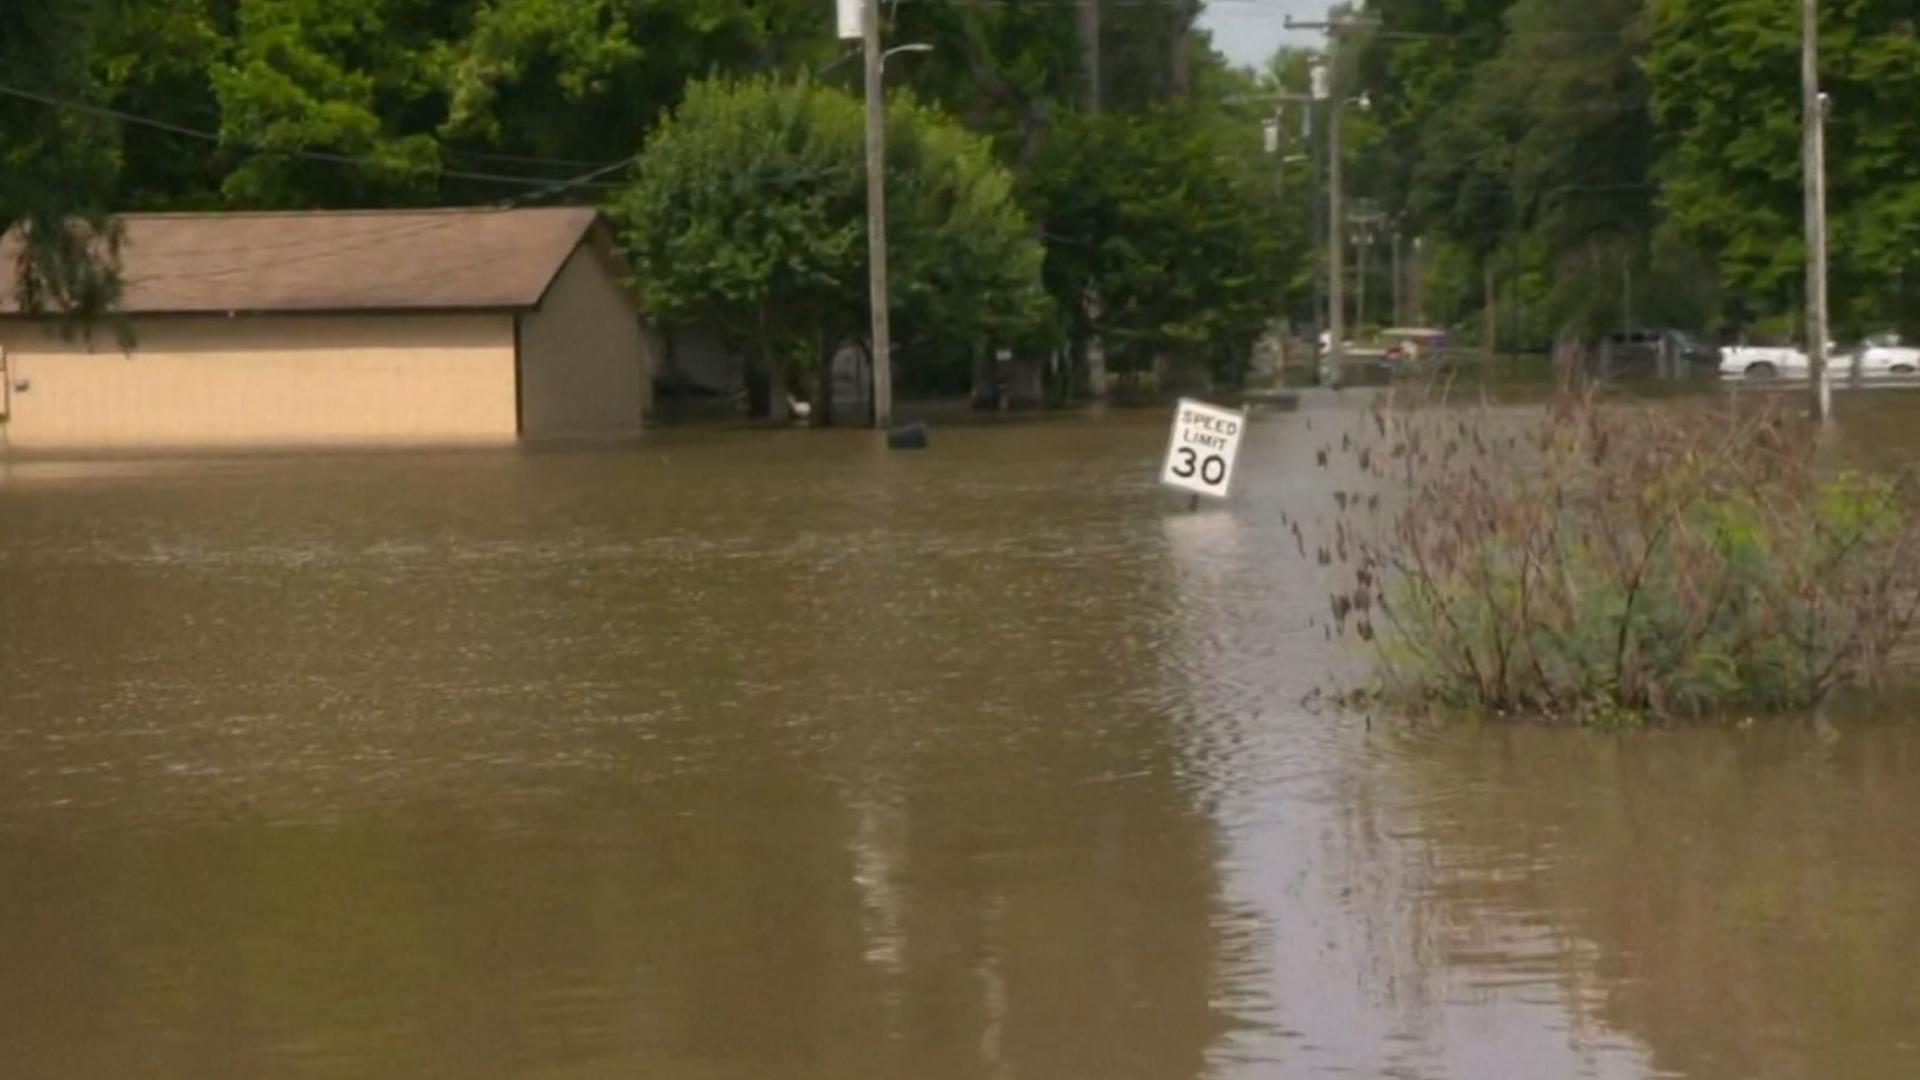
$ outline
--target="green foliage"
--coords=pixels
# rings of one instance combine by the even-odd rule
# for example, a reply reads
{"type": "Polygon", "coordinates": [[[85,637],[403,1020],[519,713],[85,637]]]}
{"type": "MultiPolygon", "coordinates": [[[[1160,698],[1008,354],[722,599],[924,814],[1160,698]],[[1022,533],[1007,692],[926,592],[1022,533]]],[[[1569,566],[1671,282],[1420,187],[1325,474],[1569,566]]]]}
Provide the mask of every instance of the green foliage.
{"type": "MultiPolygon", "coordinates": [[[[614,203],[647,310],[669,324],[700,322],[717,328],[756,361],[795,384],[812,376],[831,347],[866,336],[867,245],[862,104],[848,94],[816,83],[766,78],[702,80],[646,143],[635,180],[614,203]]],[[[902,96],[890,104],[888,171],[890,275],[903,362],[1025,334],[1041,311],[1040,251],[1012,197],[1012,180],[993,158],[990,147],[934,110],[902,96]]]]}
{"type": "Polygon", "coordinates": [[[1031,196],[1047,235],[1046,287],[1071,319],[1076,340],[1099,335],[1113,371],[1147,372],[1161,356],[1201,355],[1224,377],[1234,378],[1274,309],[1283,267],[1281,241],[1281,225],[1256,123],[1240,124],[1199,106],[1169,106],[1138,114],[1081,115],[1059,124],[1035,166],[1031,196]]]}
{"type": "MultiPolygon", "coordinates": [[[[77,113],[52,111],[39,103],[0,97],[0,230],[19,226],[25,239],[15,265],[0,269],[7,276],[2,287],[16,294],[24,307],[91,315],[106,306],[117,293],[119,283],[113,268],[114,237],[102,228],[106,194],[112,179],[111,128],[94,118],[77,113]],[[69,227],[76,216],[84,221],[81,229],[69,227]]],[[[7,81],[84,99],[94,94],[86,66],[102,12],[96,4],[74,0],[21,0],[0,17],[0,70],[7,81]]]]}
{"type": "MultiPolygon", "coordinates": [[[[857,50],[833,39],[832,7],[821,0],[93,0],[64,4],[34,0],[0,27],[9,79],[69,101],[95,101],[149,122],[117,124],[46,104],[0,102],[1,214],[56,221],[73,209],[291,208],[480,203],[512,198],[633,204],[619,169],[702,79],[772,78],[858,87],[857,50]]],[[[1225,103],[1258,87],[1226,68],[1194,26],[1199,5],[925,4],[886,6],[885,39],[932,46],[889,65],[893,246],[897,339],[910,375],[951,387],[986,341],[1052,349],[1071,320],[1081,335],[1112,332],[1123,366],[1171,352],[1208,356],[1229,377],[1298,272],[1305,182],[1277,225],[1272,165],[1257,150],[1262,106],[1225,103]],[[1051,302],[1032,287],[1041,254],[1030,220],[1057,211],[1063,228],[1037,233],[1054,256],[1051,302]],[[1120,182],[1076,159],[1082,149],[1143,176],[1120,182]],[[1098,247],[1097,260],[1059,249],[1074,243],[1098,247]]],[[[651,285],[662,308],[728,307],[752,296],[783,309],[780,334],[754,332],[768,356],[809,357],[865,310],[864,238],[845,229],[864,199],[856,171],[807,194],[742,209],[725,227],[731,254],[706,260],[717,293],[700,301],[655,275],[651,285]],[[762,242],[743,237],[755,226],[772,230],[762,242]]],[[[840,169],[859,130],[820,108],[822,130],[747,167],[763,182],[770,161],[830,156],[840,169]]],[[[717,205],[737,195],[733,179],[714,169],[699,175],[717,205]]],[[[47,275],[90,264],[77,247],[38,264],[47,275]]],[[[72,291],[43,274],[41,295],[72,291]]]]}
{"type": "MultiPolygon", "coordinates": [[[[1358,68],[1385,131],[1378,146],[1356,150],[1356,187],[1402,213],[1406,223],[1474,256],[1496,279],[1504,330],[1521,339],[1567,334],[1585,338],[1632,321],[1714,330],[1726,319],[1739,328],[1798,310],[1803,290],[1799,6],[1769,0],[1383,0],[1372,9],[1386,31],[1364,46],[1358,68]],[[1541,289],[1525,286],[1530,274],[1549,279],[1541,289]]],[[[1920,330],[1920,305],[1905,284],[1920,267],[1920,188],[1910,164],[1920,152],[1920,124],[1910,106],[1920,88],[1920,44],[1912,5],[1904,0],[1826,0],[1822,5],[1822,83],[1835,102],[1828,130],[1831,281],[1837,333],[1845,339],[1894,324],[1920,330]]],[[[1474,299],[1457,279],[1435,282],[1446,322],[1471,316],[1474,299]]]]}
{"type": "Polygon", "coordinates": [[[1719,287],[1713,236],[1672,219],[1657,167],[1661,151],[1648,68],[1650,49],[1674,37],[1651,26],[1647,0],[1488,0],[1440,4],[1387,0],[1374,6],[1384,29],[1361,52],[1360,75],[1373,100],[1383,138],[1357,161],[1358,182],[1437,249],[1471,258],[1428,263],[1427,294],[1442,323],[1477,319],[1479,305],[1496,300],[1501,345],[1521,346],[1558,337],[1589,339],[1628,323],[1714,330],[1727,297],[1719,287]],[[1496,295],[1484,294],[1489,275],[1496,295]]]}
{"type": "Polygon", "coordinates": [[[738,73],[821,66],[833,55],[831,6],[800,0],[743,3],[733,0],[468,0],[464,33],[448,41],[436,54],[449,107],[439,133],[452,144],[484,150],[594,162],[615,159],[622,148],[637,146],[665,110],[676,104],[688,82],[717,71],[738,73]]]}
{"type": "MultiPolygon", "coordinates": [[[[1800,13],[1798,6],[1743,0],[1651,0],[1652,35],[1646,63],[1656,117],[1666,137],[1665,199],[1677,223],[1717,255],[1720,271],[1749,310],[1778,312],[1798,303],[1804,281],[1801,217],[1800,13]]],[[[1903,281],[1920,269],[1920,182],[1911,165],[1920,155],[1920,117],[1912,107],[1920,92],[1920,43],[1912,4],[1903,0],[1829,0],[1821,5],[1821,82],[1835,103],[1828,129],[1831,287],[1837,325],[1843,333],[1858,333],[1893,318],[1913,327],[1916,312],[1903,281]]]]}
{"type": "Polygon", "coordinates": [[[441,149],[431,133],[421,129],[434,110],[435,87],[429,59],[436,29],[433,6],[410,0],[239,0],[231,44],[209,70],[211,85],[220,109],[222,139],[246,153],[220,185],[228,201],[248,206],[383,205],[431,201],[436,191],[441,149]],[[290,156],[289,152],[316,148],[369,159],[369,164],[353,168],[290,156]]]}
{"type": "Polygon", "coordinates": [[[890,104],[888,124],[888,230],[890,295],[899,319],[895,345],[902,365],[964,372],[976,348],[1027,342],[1053,313],[1040,281],[1044,252],[1015,196],[1014,181],[987,141],[956,124],[938,109],[903,96],[890,104]]]}
{"type": "Polygon", "coordinates": [[[861,105],[848,96],[808,83],[711,80],[692,86],[679,108],[662,123],[646,143],[636,179],[614,204],[646,309],[670,325],[699,322],[719,328],[761,363],[791,374],[818,357],[833,338],[857,324],[860,273],[865,264],[861,105]]]}
{"type": "Polygon", "coordinates": [[[1367,482],[1387,485],[1390,509],[1344,494],[1335,544],[1344,577],[1333,610],[1342,626],[1380,644],[1386,693],[1407,702],[1612,724],[1734,706],[1798,706],[1816,701],[1838,686],[1876,679],[1913,618],[1920,591],[1920,507],[1904,480],[1853,472],[1829,475],[1816,466],[1811,439],[1772,407],[1729,407],[1684,419],[1574,394],[1529,421],[1485,411],[1474,417],[1381,406],[1372,437],[1348,445],[1367,482]]]}

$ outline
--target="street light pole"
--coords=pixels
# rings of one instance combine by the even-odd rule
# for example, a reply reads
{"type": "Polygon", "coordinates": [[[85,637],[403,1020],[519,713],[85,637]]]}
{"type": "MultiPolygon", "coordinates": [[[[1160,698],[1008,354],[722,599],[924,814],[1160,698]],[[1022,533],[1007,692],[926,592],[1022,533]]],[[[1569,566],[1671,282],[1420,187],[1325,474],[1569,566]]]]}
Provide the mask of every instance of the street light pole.
{"type": "Polygon", "coordinates": [[[885,135],[879,0],[864,0],[863,35],[865,70],[865,150],[870,276],[871,350],[873,405],[873,427],[886,431],[892,427],[892,394],[889,311],[885,225],[885,135]]]}
{"type": "MultiPolygon", "coordinates": [[[[1328,331],[1329,335],[1329,364],[1334,386],[1343,385],[1345,380],[1345,254],[1346,234],[1344,216],[1342,152],[1341,143],[1343,102],[1338,85],[1334,82],[1329,105],[1328,285],[1329,289],[1328,331]]],[[[1337,73],[1333,57],[1337,55],[1331,43],[1337,43],[1339,37],[1330,34],[1329,79],[1331,83],[1337,73]]]]}
{"type": "Polygon", "coordinates": [[[1831,409],[1831,390],[1827,363],[1828,313],[1827,243],[1824,152],[1824,124],[1825,100],[1819,89],[1818,60],[1818,0],[1804,0],[1802,53],[1805,223],[1807,250],[1807,294],[1806,331],[1812,389],[1812,410],[1817,423],[1827,423],[1831,409]]]}
{"type": "MultiPolygon", "coordinates": [[[[1309,246],[1312,256],[1311,288],[1312,314],[1310,327],[1314,351],[1315,377],[1318,378],[1320,336],[1324,326],[1325,296],[1323,271],[1324,266],[1321,254],[1324,237],[1324,182],[1323,157],[1319,139],[1310,131],[1309,138],[1313,175],[1312,197],[1309,218],[1310,235],[1309,246]]],[[[1318,93],[1310,93],[1306,108],[1310,124],[1318,105],[1318,93]]]]}
{"type": "Polygon", "coordinates": [[[1355,16],[1351,5],[1339,4],[1333,7],[1325,21],[1305,21],[1286,16],[1283,25],[1288,29],[1322,30],[1326,33],[1327,47],[1324,61],[1329,103],[1328,132],[1328,307],[1329,365],[1334,386],[1344,383],[1345,289],[1345,233],[1341,142],[1343,98],[1339,82],[1341,48],[1346,34],[1376,26],[1373,19],[1355,16]]]}

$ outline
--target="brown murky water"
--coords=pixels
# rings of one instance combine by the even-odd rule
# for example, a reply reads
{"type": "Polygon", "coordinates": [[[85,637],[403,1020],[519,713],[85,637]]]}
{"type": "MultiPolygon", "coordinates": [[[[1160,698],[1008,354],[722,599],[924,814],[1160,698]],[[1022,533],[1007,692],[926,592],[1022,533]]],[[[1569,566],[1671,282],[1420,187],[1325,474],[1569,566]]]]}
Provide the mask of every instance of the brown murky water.
{"type": "MultiPolygon", "coordinates": [[[[1729,729],[1634,734],[1427,726],[1314,713],[1300,699],[1345,659],[1310,624],[1325,600],[1278,516],[1317,499],[1310,452],[1339,413],[1264,414],[1251,430],[1232,506],[1193,514],[1153,485],[1164,412],[939,430],[931,453],[887,456],[863,433],[659,432],[638,450],[0,463],[0,1074],[9,1077],[1057,1078],[1310,1077],[1894,1077],[1920,1075],[1920,746],[1907,706],[1729,729]]],[[[1847,402],[1860,432],[1911,433],[1920,398],[1886,395],[1847,402]]]]}

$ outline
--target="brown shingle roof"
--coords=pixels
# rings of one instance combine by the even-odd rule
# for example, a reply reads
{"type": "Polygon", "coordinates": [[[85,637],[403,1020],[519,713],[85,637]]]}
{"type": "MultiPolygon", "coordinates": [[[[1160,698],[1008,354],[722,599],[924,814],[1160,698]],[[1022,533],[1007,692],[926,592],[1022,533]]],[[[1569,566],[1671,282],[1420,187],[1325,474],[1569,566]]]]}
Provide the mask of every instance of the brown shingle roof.
{"type": "MultiPolygon", "coordinates": [[[[526,309],[536,305],[568,257],[600,220],[596,210],[575,207],[414,209],[410,210],[268,212],[122,215],[122,299],[116,310],[129,314],[526,309]]],[[[19,239],[11,232],[0,243],[0,269],[13,266],[19,239]]],[[[19,312],[11,280],[0,284],[0,313],[19,312]]]]}

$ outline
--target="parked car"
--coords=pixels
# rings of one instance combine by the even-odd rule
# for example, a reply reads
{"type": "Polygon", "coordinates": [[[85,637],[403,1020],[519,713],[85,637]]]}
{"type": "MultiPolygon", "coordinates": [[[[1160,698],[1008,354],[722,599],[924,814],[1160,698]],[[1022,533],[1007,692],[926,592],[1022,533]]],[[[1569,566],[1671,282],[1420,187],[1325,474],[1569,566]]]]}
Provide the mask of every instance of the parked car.
{"type": "Polygon", "coordinates": [[[1603,340],[1602,356],[1606,358],[1610,374],[1654,373],[1658,371],[1660,357],[1663,350],[1680,362],[1680,370],[1685,371],[1714,366],[1721,358],[1714,350],[1686,331],[1668,328],[1642,328],[1610,333],[1603,340]]]}
{"type": "Polygon", "coordinates": [[[1382,331],[1380,336],[1386,346],[1385,354],[1388,360],[1398,363],[1416,363],[1424,356],[1444,347],[1446,335],[1442,330],[1419,327],[1395,327],[1382,331]]]}
{"type": "Polygon", "coordinates": [[[1798,348],[1783,346],[1756,346],[1734,345],[1721,348],[1719,371],[1724,376],[1741,376],[1751,378],[1770,378],[1783,375],[1805,375],[1810,365],[1807,354],[1798,348]]]}
{"type": "Polygon", "coordinates": [[[1869,342],[1857,354],[1861,374],[1876,374],[1909,375],[1920,373],[1920,347],[1901,345],[1897,337],[1881,343],[1869,342]]]}
{"type": "MultiPolygon", "coordinates": [[[[1843,352],[1829,343],[1830,372],[1837,376],[1848,376],[1856,371],[1863,377],[1920,374],[1920,348],[1895,344],[1867,344],[1852,352],[1843,352]]],[[[1763,378],[1782,376],[1806,377],[1810,368],[1809,359],[1803,350],[1793,347],[1729,346],[1721,350],[1720,372],[1724,375],[1763,378]]]]}

